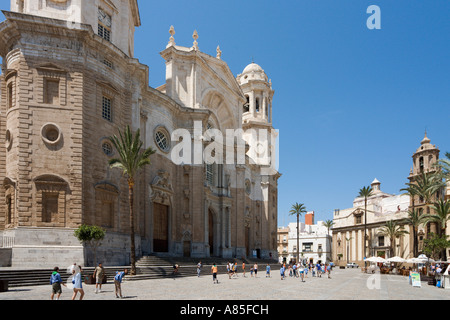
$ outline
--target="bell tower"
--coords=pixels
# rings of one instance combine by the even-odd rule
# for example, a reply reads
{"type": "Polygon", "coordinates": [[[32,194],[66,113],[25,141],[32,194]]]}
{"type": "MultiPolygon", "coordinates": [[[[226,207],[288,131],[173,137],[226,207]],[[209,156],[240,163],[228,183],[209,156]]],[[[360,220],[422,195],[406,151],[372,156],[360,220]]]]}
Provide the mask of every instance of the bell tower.
{"type": "Polygon", "coordinates": [[[272,124],[272,101],[274,93],[271,82],[262,68],[256,63],[253,62],[244,69],[243,73],[237,76],[237,80],[248,102],[243,106],[243,124],[249,123],[272,124]]]}
{"type": "Polygon", "coordinates": [[[425,132],[425,136],[421,143],[421,145],[416,151],[413,155],[413,167],[409,177],[410,180],[413,180],[423,173],[431,173],[436,171],[435,165],[439,159],[440,150],[436,146],[431,144],[431,140],[427,137],[427,132],[425,132]]]}
{"type": "MultiPolygon", "coordinates": [[[[415,183],[425,174],[429,174],[433,173],[437,170],[435,166],[438,163],[440,151],[436,145],[431,144],[431,140],[427,137],[427,132],[425,132],[425,136],[421,143],[421,145],[412,156],[413,160],[413,165],[409,177],[410,183],[415,183]]],[[[426,199],[418,196],[412,196],[410,205],[413,209],[418,210],[420,215],[434,213],[434,210],[429,207],[430,203],[426,203],[426,199]]],[[[419,230],[419,251],[423,246],[423,236],[428,236],[431,232],[436,233],[437,227],[435,223],[428,223],[427,225],[423,225],[419,230]]],[[[433,202],[437,200],[438,194],[442,191],[438,191],[429,201],[433,202]]]]}

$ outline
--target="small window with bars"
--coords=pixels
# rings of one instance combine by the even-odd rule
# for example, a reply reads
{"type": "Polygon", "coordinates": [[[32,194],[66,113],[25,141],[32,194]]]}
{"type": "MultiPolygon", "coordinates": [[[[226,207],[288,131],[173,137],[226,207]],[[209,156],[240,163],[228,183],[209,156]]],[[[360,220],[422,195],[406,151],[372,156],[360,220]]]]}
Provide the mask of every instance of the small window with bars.
{"type": "Polygon", "coordinates": [[[107,66],[108,68],[112,69],[113,67],[113,63],[110,61],[106,59],[104,59],[103,62],[103,64],[107,66]]]}
{"type": "Polygon", "coordinates": [[[98,35],[104,39],[109,42],[111,41],[111,31],[107,29],[107,28],[100,24],[98,26],[98,35]]]}
{"type": "Polygon", "coordinates": [[[111,122],[112,122],[112,101],[110,98],[103,96],[102,101],[102,115],[103,119],[107,120],[111,122]]]}
{"type": "Polygon", "coordinates": [[[111,42],[111,33],[112,19],[110,15],[100,8],[98,10],[98,35],[104,39],[110,42],[111,42]]]}

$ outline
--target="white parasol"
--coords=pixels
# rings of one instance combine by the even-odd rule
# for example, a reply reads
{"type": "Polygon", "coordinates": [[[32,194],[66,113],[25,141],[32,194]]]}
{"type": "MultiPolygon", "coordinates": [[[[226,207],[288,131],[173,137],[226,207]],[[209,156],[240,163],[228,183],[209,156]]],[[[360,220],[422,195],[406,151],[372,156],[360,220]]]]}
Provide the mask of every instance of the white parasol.
{"type": "Polygon", "coordinates": [[[409,258],[411,259],[407,259],[406,262],[406,263],[410,263],[414,264],[423,263],[423,260],[422,259],[414,258],[409,258]]]}
{"type": "Polygon", "coordinates": [[[371,257],[366,259],[365,260],[365,261],[370,262],[381,263],[385,263],[386,261],[386,260],[380,257],[371,257]]]}
{"type": "Polygon", "coordinates": [[[406,261],[406,260],[398,256],[394,256],[396,257],[389,258],[388,257],[387,262],[395,262],[402,263],[406,261]]]}

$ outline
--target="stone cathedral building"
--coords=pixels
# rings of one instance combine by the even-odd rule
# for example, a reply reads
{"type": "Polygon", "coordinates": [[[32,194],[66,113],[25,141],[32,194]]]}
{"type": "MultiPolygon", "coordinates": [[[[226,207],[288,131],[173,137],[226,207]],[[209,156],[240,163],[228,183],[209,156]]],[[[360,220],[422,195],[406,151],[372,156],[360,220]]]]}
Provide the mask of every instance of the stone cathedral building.
{"type": "Polygon", "coordinates": [[[230,129],[265,129],[272,133],[272,104],[274,92],[271,82],[261,67],[253,62],[236,78],[222,58],[220,48],[214,57],[200,51],[195,31],[193,46],[182,47],[175,43],[175,30],[171,27],[169,42],[163,46],[161,55],[166,65],[166,82],[156,89],[148,85],[149,69],[134,57],[134,31],[141,23],[137,0],[11,0],[11,11],[2,11],[7,19],[0,23],[0,54],[2,58],[0,128],[4,141],[0,147],[0,266],[47,267],[70,265],[74,262],[86,265],[94,263],[92,250],[81,245],[72,232],[82,224],[96,225],[107,229],[106,237],[97,253],[98,260],[107,265],[124,265],[129,263],[129,230],[128,187],[121,171],[108,167],[108,160],[118,155],[107,138],[130,125],[133,130],[139,129],[145,146],[155,149],[151,165],[142,170],[135,188],[136,252],[138,256],[153,254],[196,257],[245,257],[256,252],[259,258],[277,258],[277,183],[280,174],[261,170],[262,165],[250,161],[248,155],[246,164],[174,164],[170,153],[176,142],[170,138],[175,129],[183,128],[192,132],[196,122],[200,122],[203,128],[230,129]]]}

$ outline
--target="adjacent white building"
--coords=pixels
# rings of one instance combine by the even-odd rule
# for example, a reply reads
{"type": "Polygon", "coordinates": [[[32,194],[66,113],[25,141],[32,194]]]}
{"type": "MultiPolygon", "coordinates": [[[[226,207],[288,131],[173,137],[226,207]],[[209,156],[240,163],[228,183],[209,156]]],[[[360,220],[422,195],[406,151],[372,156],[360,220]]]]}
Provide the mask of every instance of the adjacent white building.
{"type": "MultiPolygon", "coordinates": [[[[366,250],[368,256],[380,256],[388,258],[391,245],[388,237],[380,234],[380,230],[385,226],[387,221],[394,220],[401,226],[405,226],[407,231],[411,231],[407,225],[406,220],[408,216],[408,211],[410,203],[410,197],[407,195],[394,195],[382,191],[380,187],[381,183],[376,178],[372,183],[373,195],[368,198],[367,207],[367,245],[366,250]]],[[[363,254],[364,250],[364,225],[365,213],[364,215],[365,203],[363,197],[356,197],[353,201],[353,207],[340,210],[335,210],[333,221],[333,261],[337,263],[354,262],[358,263],[362,265],[364,260],[363,254]]],[[[394,256],[398,255],[406,258],[410,251],[412,241],[411,236],[403,236],[396,239],[394,256]]]]}
{"type": "MultiPolygon", "coordinates": [[[[319,221],[314,225],[314,212],[308,212],[305,217],[305,222],[299,222],[299,246],[300,260],[304,262],[321,263],[327,263],[331,261],[331,245],[332,237],[325,226],[323,221],[319,221]]],[[[287,258],[284,254],[287,263],[296,260],[297,252],[297,222],[293,222],[288,225],[289,232],[288,233],[288,250],[287,258]]],[[[279,254],[280,258],[283,255],[279,254]]]]}

